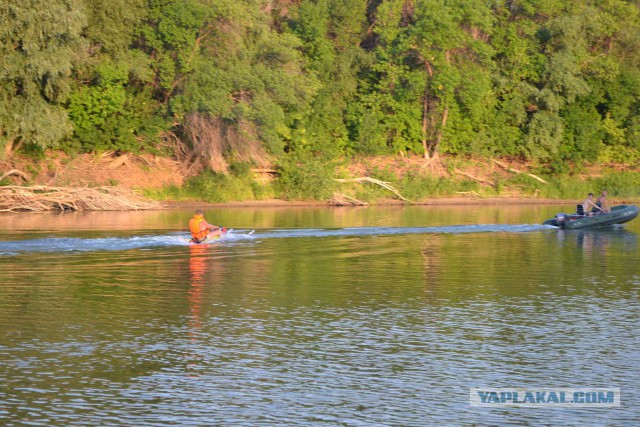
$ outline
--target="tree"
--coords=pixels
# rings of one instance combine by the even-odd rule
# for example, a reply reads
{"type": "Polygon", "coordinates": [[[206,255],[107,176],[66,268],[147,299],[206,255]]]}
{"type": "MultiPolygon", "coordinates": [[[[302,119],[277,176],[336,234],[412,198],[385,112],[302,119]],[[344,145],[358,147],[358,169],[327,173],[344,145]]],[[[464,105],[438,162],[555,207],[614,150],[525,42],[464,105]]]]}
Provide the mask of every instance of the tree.
{"type": "Polygon", "coordinates": [[[116,151],[139,152],[145,149],[153,150],[161,131],[165,129],[164,119],[160,116],[157,103],[151,98],[150,91],[137,87],[132,81],[131,65],[125,61],[114,62],[106,58],[96,65],[90,83],[85,85],[79,85],[70,96],[68,106],[69,115],[74,125],[74,139],[79,145],[80,151],[91,152],[116,151]]]}
{"type": "Polygon", "coordinates": [[[153,81],[150,58],[143,52],[132,47],[137,29],[148,12],[142,0],[101,2],[97,0],[84,0],[87,17],[87,26],[83,33],[87,41],[83,62],[75,67],[73,72],[74,84],[66,106],[74,128],[72,142],[65,143],[65,148],[88,152],[111,150],[138,152],[146,148],[150,149],[159,140],[159,135],[165,127],[158,102],[152,98],[150,87],[153,81]]]}
{"type": "Polygon", "coordinates": [[[54,147],[70,133],[72,128],[63,105],[70,91],[70,74],[84,45],[81,33],[87,21],[79,0],[6,0],[0,4],[0,58],[3,67],[0,76],[0,141],[8,155],[21,144],[34,144],[44,148],[54,147]]]}
{"type": "MultiPolygon", "coordinates": [[[[418,152],[421,145],[425,159],[435,156],[440,148],[451,114],[472,133],[482,132],[488,115],[472,105],[486,100],[491,93],[490,75],[486,71],[490,65],[492,53],[487,41],[491,31],[492,18],[489,9],[484,2],[472,0],[464,2],[452,3],[441,0],[422,0],[414,2],[398,0],[381,3],[376,9],[372,26],[377,38],[373,50],[377,60],[368,76],[372,82],[363,87],[362,101],[366,118],[379,117],[376,127],[380,132],[385,133],[394,151],[412,150],[418,152]],[[473,88],[465,88],[463,83],[476,82],[473,88]]],[[[457,144],[468,145],[473,137],[468,135],[457,144]]],[[[450,144],[451,151],[460,149],[450,144]]]]}
{"type": "MultiPolygon", "coordinates": [[[[90,42],[89,56],[100,59],[106,55],[116,59],[134,52],[136,51],[131,49],[134,33],[148,13],[147,2],[143,0],[111,0],[107,1],[95,0],[83,0],[85,12],[87,16],[87,26],[82,35],[90,42]]],[[[90,64],[94,61],[88,60],[84,64],[90,64]]]]}
{"type": "Polygon", "coordinates": [[[345,116],[349,103],[354,96],[357,86],[357,74],[366,58],[359,46],[364,30],[363,25],[366,14],[366,3],[360,0],[327,0],[315,1],[303,0],[297,8],[292,8],[289,25],[292,31],[301,41],[301,48],[307,63],[306,67],[318,80],[318,90],[304,114],[294,125],[294,135],[300,136],[291,140],[291,149],[307,147],[315,156],[320,155],[330,159],[343,154],[349,143],[349,136],[345,116]]]}
{"type": "Polygon", "coordinates": [[[160,0],[152,2],[149,17],[140,29],[136,45],[151,57],[154,74],[153,87],[156,99],[165,105],[174,122],[176,129],[189,143],[194,153],[199,153],[203,164],[220,171],[226,170],[226,160],[218,158],[223,156],[231,160],[264,162],[267,153],[280,154],[291,134],[290,124],[299,118],[316,88],[316,81],[302,69],[299,39],[290,33],[280,33],[270,14],[254,1],[160,0]]]}

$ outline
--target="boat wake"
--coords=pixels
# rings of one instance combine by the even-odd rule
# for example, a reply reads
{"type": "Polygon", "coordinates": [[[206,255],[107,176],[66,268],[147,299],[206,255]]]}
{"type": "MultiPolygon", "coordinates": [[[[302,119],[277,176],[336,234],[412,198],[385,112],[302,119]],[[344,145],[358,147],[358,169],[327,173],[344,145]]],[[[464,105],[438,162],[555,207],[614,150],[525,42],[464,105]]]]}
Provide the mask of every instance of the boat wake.
{"type": "Polygon", "coordinates": [[[335,229],[288,229],[266,230],[261,233],[256,233],[255,238],[281,238],[351,236],[373,236],[394,235],[417,234],[454,234],[473,233],[496,232],[527,232],[544,230],[555,228],[549,226],[524,224],[520,225],[490,224],[480,224],[478,225],[442,226],[438,227],[359,227],[335,229]]]}
{"type": "MultiPolygon", "coordinates": [[[[469,225],[430,227],[361,227],[330,229],[267,229],[255,232],[247,230],[230,230],[225,237],[209,245],[226,245],[243,242],[277,238],[341,237],[376,236],[418,234],[452,234],[498,232],[516,233],[546,230],[556,228],[551,226],[522,224],[514,225],[482,224],[484,225],[469,225]]],[[[6,256],[32,252],[78,252],[101,251],[116,251],[176,246],[188,246],[188,235],[182,233],[176,234],[119,237],[89,238],[51,237],[25,240],[5,241],[0,241],[0,256],[6,256]]]]}

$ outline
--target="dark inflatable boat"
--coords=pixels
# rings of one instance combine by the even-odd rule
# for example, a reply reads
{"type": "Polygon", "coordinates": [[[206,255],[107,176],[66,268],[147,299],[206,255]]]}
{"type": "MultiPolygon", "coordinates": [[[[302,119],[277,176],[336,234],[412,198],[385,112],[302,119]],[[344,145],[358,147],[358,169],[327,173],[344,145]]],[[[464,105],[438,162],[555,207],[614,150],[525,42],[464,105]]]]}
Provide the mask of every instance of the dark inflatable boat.
{"type": "Polygon", "coordinates": [[[608,226],[625,223],[632,220],[638,216],[639,208],[634,205],[618,205],[611,208],[610,212],[605,213],[583,214],[569,214],[559,213],[553,218],[545,221],[543,225],[551,225],[566,229],[582,229],[608,226]]]}

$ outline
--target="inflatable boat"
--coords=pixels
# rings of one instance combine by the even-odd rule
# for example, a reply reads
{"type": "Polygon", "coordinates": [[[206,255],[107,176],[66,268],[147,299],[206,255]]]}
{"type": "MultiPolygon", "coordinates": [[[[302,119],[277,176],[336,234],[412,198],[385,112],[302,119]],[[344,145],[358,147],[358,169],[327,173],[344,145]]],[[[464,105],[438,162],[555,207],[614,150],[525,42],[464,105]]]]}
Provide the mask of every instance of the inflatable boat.
{"type": "Polygon", "coordinates": [[[566,229],[580,229],[610,226],[616,224],[622,224],[632,220],[638,216],[639,208],[634,205],[618,205],[612,207],[610,211],[611,212],[578,214],[572,214],[558,213],[554,218],[544,221],[543,225],[550,225],[566,229]]]}

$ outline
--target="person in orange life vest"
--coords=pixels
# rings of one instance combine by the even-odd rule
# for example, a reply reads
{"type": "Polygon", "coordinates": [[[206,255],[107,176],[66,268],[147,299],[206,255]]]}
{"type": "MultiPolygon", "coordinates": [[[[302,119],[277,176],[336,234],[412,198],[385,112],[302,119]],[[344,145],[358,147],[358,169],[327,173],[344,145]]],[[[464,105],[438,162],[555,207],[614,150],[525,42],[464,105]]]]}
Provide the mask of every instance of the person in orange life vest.
{"type": "Polygon", "coordinates": [[[221,237],[219,236],[223,233],[227,231],[225,228],[212,225],[207,222],[204,218],[202,210],[196,210],[194,216],[190,219],[189,224],[189,228],[192,236],[192,240],[196,243],[200,243],[208,237],[213,238],[221,237]]]}

